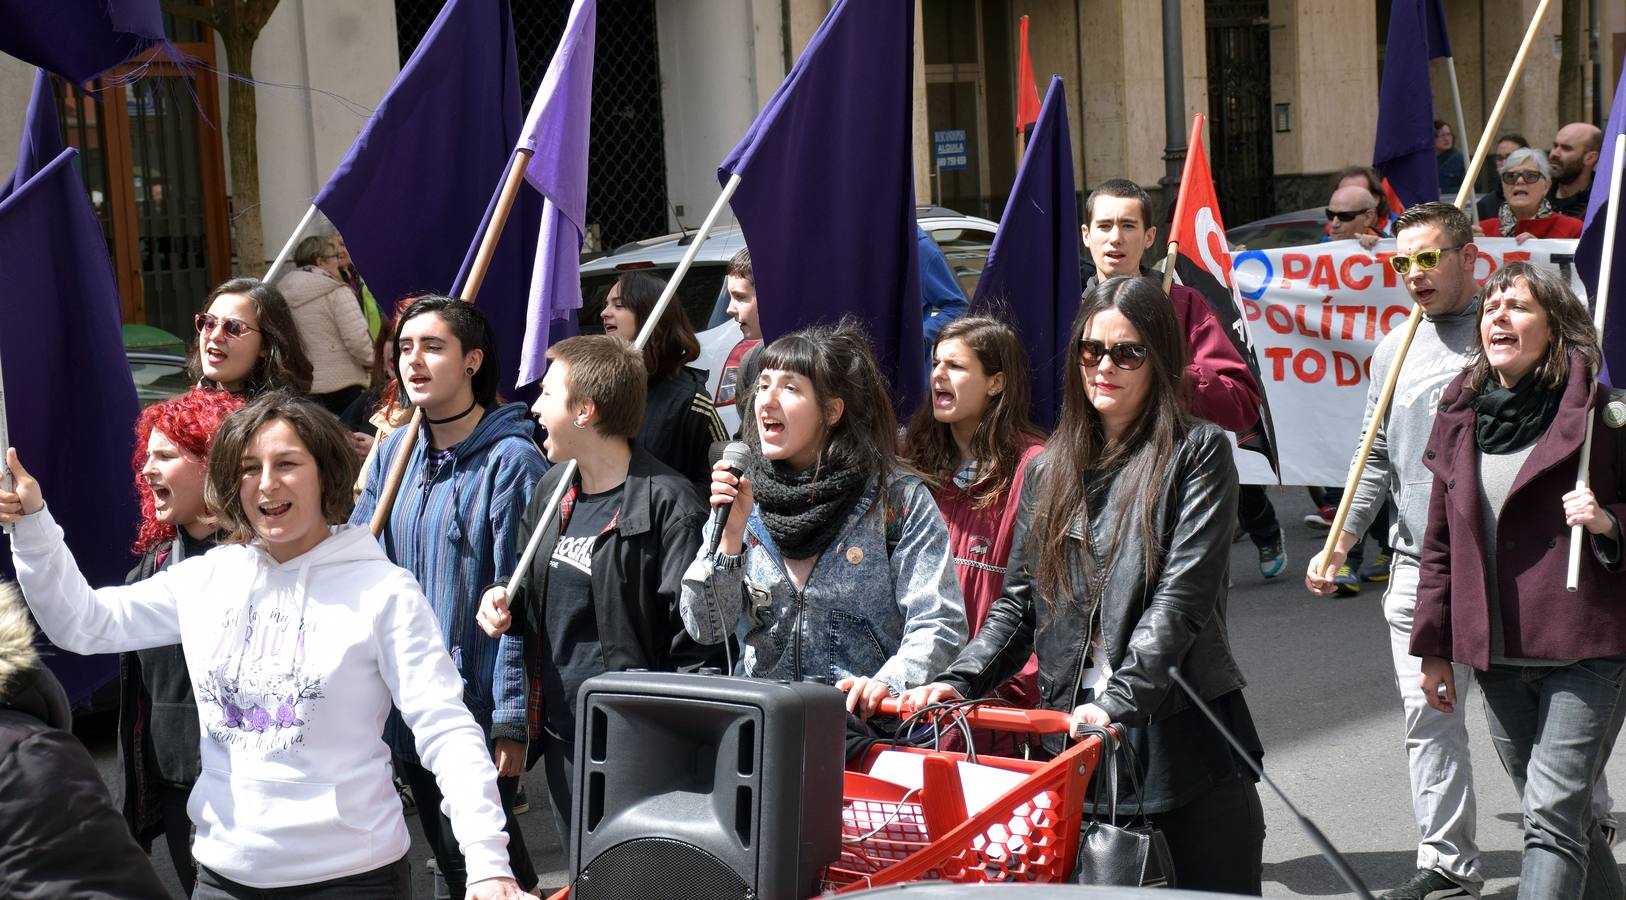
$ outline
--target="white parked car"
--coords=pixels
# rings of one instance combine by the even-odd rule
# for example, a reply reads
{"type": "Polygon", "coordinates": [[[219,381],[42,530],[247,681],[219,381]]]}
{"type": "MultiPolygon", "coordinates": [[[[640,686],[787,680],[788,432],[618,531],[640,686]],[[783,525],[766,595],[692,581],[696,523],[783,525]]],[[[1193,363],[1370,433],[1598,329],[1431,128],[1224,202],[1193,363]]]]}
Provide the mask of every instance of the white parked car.
{"type": "MultiPolygon", "coordinates": [[[[739,418],[734,408],[734,377],[739,360],[746,348],[737,324],[726,315],[727,297],[725,279],[727,263],[746,244],[737,226],[713,230],[676,293],[675,301],[682,304],[700,335],[701,355],[695,366],[708,370],[710,392],[724,423],[731,433],[738,428],[739,418]]],[[[581,265],[583,304],[578,321],[582,334],[602,331],[600,315],[605,294],[618,276],[626,272],[644,270],[664,279],[670,276],[693,241],[693,232],[669,234],[628,244],[581,265]]],[[[967,299],[973,296],[998,223],[938,207],[917,207],[917,222],[938,244],[967,299]]]]}

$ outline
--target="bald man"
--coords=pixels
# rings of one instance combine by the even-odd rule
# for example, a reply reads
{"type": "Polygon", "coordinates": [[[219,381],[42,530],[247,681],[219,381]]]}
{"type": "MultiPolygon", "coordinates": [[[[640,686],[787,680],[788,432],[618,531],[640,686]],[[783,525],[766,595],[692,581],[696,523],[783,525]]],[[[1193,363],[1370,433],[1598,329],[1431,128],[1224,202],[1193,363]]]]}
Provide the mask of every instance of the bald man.
{"type": "Polygon", "coordinates": [[[1552,172],[1552,185],[1547,200],[1554,212],[1581,219],[1585,217],[1595,170],[1601,151],[1602,131],[1596,126],[1583,122],[1575,122],[1563,126],[1555,135],[1549,155],[1549,162],[1552,172]]]}
{"type": "Polygon", "coordinates": [[[1377,226],[1378,213],[1376,200],[1365,187],[1352,180],[1335,190],[1325,210],[1327,221],[1325,241],[1353,239],[1359,240],[1363,248],[1370,249],[1382,235],[1377,226]]]}

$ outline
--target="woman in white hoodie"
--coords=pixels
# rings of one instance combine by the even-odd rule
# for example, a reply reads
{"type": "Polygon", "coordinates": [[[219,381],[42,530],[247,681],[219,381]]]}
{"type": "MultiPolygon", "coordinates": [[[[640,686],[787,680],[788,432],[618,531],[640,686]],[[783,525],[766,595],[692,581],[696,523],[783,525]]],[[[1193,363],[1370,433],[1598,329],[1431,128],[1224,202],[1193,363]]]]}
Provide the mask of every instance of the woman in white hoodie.
{"type": "Polygon", "coordinates": [[[211,449],[206,497],[227,536],[222,546],[133,585],[93,590],[79,573],[36,483],[8,450],[14,490],[0,490],[0,524],[13,524],[12,553],[20,584],[41,627],[56,645],[79,654],[117,652],[178,643],[183,645],[200,715],[202,772],[187,807],[197,830],[193,854],[201,867],[195,898],[240,898],[268,889],[300,888],[288,897],[392,898],[410,894],[409,839],[391,777],[388,749],[378,737],[393,700],[411,729],[424,766],[434,772],[467,862],[469,899],[519,897],[510,872],[493,764],[482,732],[461,701],[462,686],[428,605],[411,574],[391,564],[367,528],[346,526],[357,464],[340,423],[310,401],[275,392],[261,397],[226,420],[211,449]]]}

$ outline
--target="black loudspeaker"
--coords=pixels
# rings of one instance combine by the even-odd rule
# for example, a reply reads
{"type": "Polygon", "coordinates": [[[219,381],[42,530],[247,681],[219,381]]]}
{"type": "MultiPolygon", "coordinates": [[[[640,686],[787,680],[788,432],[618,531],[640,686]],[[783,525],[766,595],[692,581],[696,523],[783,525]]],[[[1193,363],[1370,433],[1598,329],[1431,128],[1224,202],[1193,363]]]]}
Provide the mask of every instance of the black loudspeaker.
{"type": "Polygon", "coordinates": [[[572,900],[801,900],[818,895],[821,871],[839,856],[845,724],[844,695],[825,685],[671,673],[619,672],[594,677],[582,685],[578,703],[572,846],[569,850],[572,900]]]}

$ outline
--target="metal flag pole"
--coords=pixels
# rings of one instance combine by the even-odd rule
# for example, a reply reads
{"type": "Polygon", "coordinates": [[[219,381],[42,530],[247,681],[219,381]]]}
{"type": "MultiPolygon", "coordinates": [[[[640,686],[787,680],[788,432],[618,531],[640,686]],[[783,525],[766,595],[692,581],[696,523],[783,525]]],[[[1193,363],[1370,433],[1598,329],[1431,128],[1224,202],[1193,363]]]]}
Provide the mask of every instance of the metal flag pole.
{"type": "MultiPolygon", "coordinates": [[[[6,413],[5,389],[3,371],[0,371],[0,489],[11,490],[13,485],[13,481],[7,461],[7,452],[10,448],[8,427],[6,413]]],[[[12,531],[12,524],[0,525],[0,531],[9,535],[12,531]]]]}
{"type": "Polygon", "coordinates": [[[267,270],[265,276],[262,281],[269,283],[276,272],[291,254],[297,242],[309,226],[317,212],[317,207],[312,204],[267,270]]]}
{"type": "MultiPolygon", "coordinates": [[[[498,202],[483,234],[477,252],[459,296],[462,301],[473,302],[481,286],[524,178],[524,173],[533,154],[531,150],[521,148],[512,155],[500,189],[498,202]]],[[[381,534],[390,516],[424,419],[423,407],[415,407],[410,421],[402,427],[407,429],[390,463],[370,524],[374,537],[381,534]]]]}
{"type": "MultiPolygon", "coordinates": [[[[645,322],[641,326],[633,347],[641,351],[652,337],[655,328],[664,312],[672,302],[678,288],[741,180],[739,174],[733,174],[723,188],[720,195],[695,234],[693,240],[671,276],[645,322]]],[[[573,483],[578,466],[575,458],[564,463],[564,470],[542,513],[537,519],[537,525],[516,564],[507,591],[510,599],[516,594],[539,550],[546,527],[558,513],[564,496],[573,483]]]]}
{"type": "MultiPolygon", "coordinates": [[[[1598,340],[1602,343],[1610,293],[1616,234],[1622,185],[1621,163],[1626,152],[1626,134],[1616,135],[1613,161],[1614,165],[1605,212],[1606,216],[1594,314],[1594,322],[1598,340]]],[[[1570,592],[1577,592],[1582,549],[1585,542],[1582,525],[1575,524],[1571,528],[1566,588],[1570,592]]],[[[1595,418],[1588,402],[1584,439],[1581,448],[1576,489],[1589,488],[1589,475],[1595,418]]]]}
{"type": "MultiPolygon", "coordinates": [[[[1355,460],[1349,471],[1344,491],[1320,557],[1323,568],[1335,549],[1376,437],[1377,425],[1386,415],[1411,343],[1422,318],[1422,307],[1415,304],[1406,324],[1393,362],[1374,406],[1355,460]]],[[[1472,185],[1488,153],[1491,136],[1497,131],[1514,87],[1517,82],[1551,0],[1540,0],[1529,25],[1467,169],[1455,203],[1461,209],[1472,194],[1472,185]]]]}
{"type": "MultiPolygon", "coordinates": [[[[1445,60],[1452,97],[1457,126],[1460,130],[1460,146],[1467,146],[1471,143],[1462,104],[1457,75],[1453,57],[1446,57],[1445,60]]],[[[1471,192],[1464,201],[1459,197],[1459,207],[1472,200],[1471,192]]]]}

